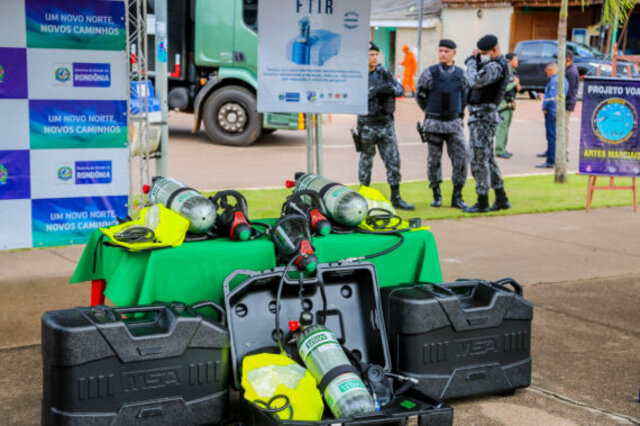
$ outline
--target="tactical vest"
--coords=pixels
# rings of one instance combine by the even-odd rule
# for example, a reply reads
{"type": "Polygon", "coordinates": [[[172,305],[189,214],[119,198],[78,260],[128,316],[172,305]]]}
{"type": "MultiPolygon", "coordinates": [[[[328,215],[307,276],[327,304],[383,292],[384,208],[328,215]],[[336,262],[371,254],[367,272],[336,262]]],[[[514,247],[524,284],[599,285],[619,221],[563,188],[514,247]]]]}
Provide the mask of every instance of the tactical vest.
{"type": "Polygon", "coordinates": [[[488,62],[496,62],[502,67],[502,78],[484,87],[473,89],[471,91],[469,103],[473,105],[482,104],[492,104],[499,105],[502,100],[503,99],[506,87],[510,80],[510,75],[509,64],[505,57],[501,55],[501,56],[488,62]]]}
{"type": "Polygon", "coordinates": [[[458,67],[454,67],[453,72],[441,72],[440,66],[436,64],[428,68],[431,74],[432,80],[429,85],[429,89],[427,103],[425,110],[426,115],[434,117],[451,119],[461,117],[463,109],[462,99],[463,81],[464,71],[458,67]]]}
{"type": "MultiPolygon", "coordinates": [[[[367,117],[374,118],[372,117],[391,116],[395,111],[395,97],[392,95],[379,95],[369,99],[368,105],[368,112],[367,117]]],[[[378,65],[374,71],[369,74],[369,86],[370,88],[385,84],[389,84],[389,79],[393,79],[393,76],[387,74],[386,70],[382,66],[378,65]]]]}

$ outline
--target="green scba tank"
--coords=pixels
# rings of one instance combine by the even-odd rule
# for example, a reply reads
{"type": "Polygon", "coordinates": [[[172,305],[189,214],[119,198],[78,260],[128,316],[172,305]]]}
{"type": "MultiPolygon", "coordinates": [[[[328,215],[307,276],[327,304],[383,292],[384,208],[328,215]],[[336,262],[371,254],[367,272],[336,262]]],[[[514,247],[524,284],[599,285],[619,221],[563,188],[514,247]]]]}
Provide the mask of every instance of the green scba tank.
{"type": "MultiPolygon", "coordinates": [[[[323,377],[333,369],[350,364],[349,360],[334,334],[324,326],[318,325],[303,325],[298,338],[298,351],[307,368],[318,383],[322,382],[323,377]]],[[[372,413],[375,409],[374,401],[359,376],[352,372],[347,372],[337,376],[327,384],[323,392],[324,399],[335,418],[347,418],[362,414],[372,413]]]]}
{"type": "Polygon", "coordinates": [[[152,203],[161,203],[184,217],[190,221],[189,231],[196,234],[202,234],[209,230],[215,222],[216,214],[215,208],[211,201],[194,189],[190,188],[173,178],[159,177],[154,177],[149,192],[149,198],[152,203]]]}
{"type": "Polygon", "coordinates": [[[366,216],[367,212],[367,201],[358,193],[341,184],[329,180],[317,174],[309,174],[297,173],[295,177],[295,191],[308,189],[317,192],[320,196],[325,204],[326,212],[334,221],[342,225],[351,227],[356,226],[362,222],[366,216]]]}

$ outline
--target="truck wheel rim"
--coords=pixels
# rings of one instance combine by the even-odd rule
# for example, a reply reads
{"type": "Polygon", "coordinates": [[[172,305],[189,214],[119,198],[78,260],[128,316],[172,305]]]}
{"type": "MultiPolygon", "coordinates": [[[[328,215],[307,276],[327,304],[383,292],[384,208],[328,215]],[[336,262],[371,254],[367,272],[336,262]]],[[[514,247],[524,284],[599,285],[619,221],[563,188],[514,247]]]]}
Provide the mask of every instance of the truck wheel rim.
{"type": "Polygon", "coordinates": [[[247,115],[245,109],[239,104],[232,101],[221,106],[216,117],[220,127],[225,131],[231,133],[239,133],[244,130],[247,120],[247,115]]]}

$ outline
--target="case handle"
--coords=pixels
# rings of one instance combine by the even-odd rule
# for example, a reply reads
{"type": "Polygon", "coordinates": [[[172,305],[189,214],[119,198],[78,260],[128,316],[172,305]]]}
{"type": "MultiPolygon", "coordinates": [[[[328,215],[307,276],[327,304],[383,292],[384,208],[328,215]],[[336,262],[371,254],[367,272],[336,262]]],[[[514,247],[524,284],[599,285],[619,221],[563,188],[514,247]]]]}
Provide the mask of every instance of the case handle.
{"type": "Polygon", "coordinates": [[[507,277],[494,281],[492,284],[504,290],[509,291],[511,291],[503,286],[508,285],[512,286],[514,290],[514,291],[518,296],[522,296],[523,294],[523,289],[521,285],[514,279],[510,277],[507,277]]]}
{"type": "Polygon", "coordinates": [[[244,276],[251,277],[257,274],[258,272],[252,270],[242,269],[236,269],[227,276],[223,282],[223,286],[224,294],[226,295],[230,293],[230,284],[233,280],[239,276],[244,276]]]}
{"type": "Polygon", "coordinates": [[[221,325],[226,326],[226,319],[225,310],[220,306],[212,301],[201,301],[203,302],[196,303],[190,306],[196,311],[203,308],[207,307],[211,308],[219,314],[219,321],[221,325]]]}
{"type": "MultiPolygon", "coordinates": [[[[158,321],[159,317],[163,314],[168,316],[171,324],[175,318],[174,312],[165,305],[149,305],[147,306],[128,307],[120,308],[114,308],[113,310],[127,328],[132,331],[138,328],[153,324],[158,321]],[[154,311],[156,314],[152,319],[140,321],[141,322],[129,323],[122,318],[123,313],[124,314],[149,313],[154,311]]],[[[166,332],[166,326],[163,331],[166,332]]]]}

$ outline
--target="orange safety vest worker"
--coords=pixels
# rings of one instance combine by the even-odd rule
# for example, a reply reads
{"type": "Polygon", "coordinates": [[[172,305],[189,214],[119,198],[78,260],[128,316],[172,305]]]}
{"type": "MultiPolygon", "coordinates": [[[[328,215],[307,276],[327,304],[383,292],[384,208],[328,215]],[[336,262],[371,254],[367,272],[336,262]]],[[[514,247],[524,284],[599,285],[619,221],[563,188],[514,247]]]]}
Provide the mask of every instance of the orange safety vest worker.
{"type": "Polygon", "coordinates": [[[402,49],[405,54],[404,60],[400,65],[404,66],[404,71],[402,83],[405,91],[409,91],[415,94],[415,90],[414,76],[417,70],[417,63],[415,55],[409,48],[407,45],[404,45],[402,49]]]}

